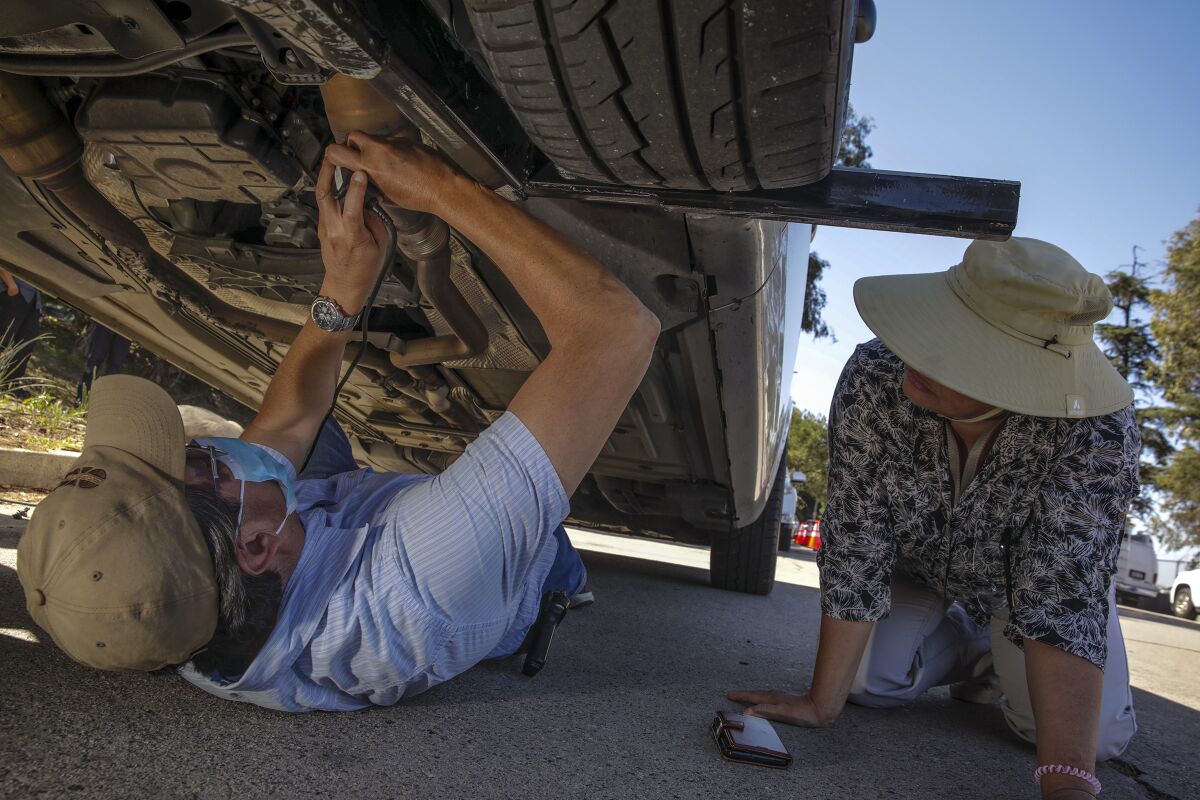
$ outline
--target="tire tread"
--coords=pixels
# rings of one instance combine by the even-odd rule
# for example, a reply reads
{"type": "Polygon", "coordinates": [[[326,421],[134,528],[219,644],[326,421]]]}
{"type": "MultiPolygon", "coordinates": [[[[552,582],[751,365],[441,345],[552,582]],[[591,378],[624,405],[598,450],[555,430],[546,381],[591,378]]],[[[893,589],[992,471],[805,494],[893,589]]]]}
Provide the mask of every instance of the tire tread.
{"type": "Polygon", "coordinates": [[[786,456],[782,460],[765,507],[759,518],[749,525],[714,536],[710,556],[710,582],[716,588],[758,595],[769,595],[773,588],[777,564],[786,462],[786,456]]]}
{"type": "Polygon", "coordinates": [[[639,186],[735,191],[802,185],[823,178],[833,166],[845,111],[855,0],[496,0],[467,0],[468,15],[496,84],[534,141],[560,169],[585,179],[639,186]]]}

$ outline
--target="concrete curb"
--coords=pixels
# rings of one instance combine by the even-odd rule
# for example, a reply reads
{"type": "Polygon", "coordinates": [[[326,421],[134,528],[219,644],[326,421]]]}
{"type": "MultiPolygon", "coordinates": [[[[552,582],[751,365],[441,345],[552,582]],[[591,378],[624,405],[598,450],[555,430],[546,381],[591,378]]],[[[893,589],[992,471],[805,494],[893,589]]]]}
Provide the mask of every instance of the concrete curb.
{"type": "Polygon", "coordinates": [[[79,455],[77,452],[60,450],[47,452],[30,451],[16,448],[0,448],[0,485],[4,485],[27,489],[50,490],[62,479],[79,455]]]}
{"type": "MultiPolygon", "coordinates": [[[[60,450],[46,452],[25,450],[20,448],[0,448],[0,485],[18,488],[48,491],[57,486],[80,454],[74,451],[60,450]]],[[[237,438],[243,431],[242,426],[207,409],[182,404],[179,409],[184,426],[185,435],[181,445],[195,437],[208,436],[237,438]]]]}

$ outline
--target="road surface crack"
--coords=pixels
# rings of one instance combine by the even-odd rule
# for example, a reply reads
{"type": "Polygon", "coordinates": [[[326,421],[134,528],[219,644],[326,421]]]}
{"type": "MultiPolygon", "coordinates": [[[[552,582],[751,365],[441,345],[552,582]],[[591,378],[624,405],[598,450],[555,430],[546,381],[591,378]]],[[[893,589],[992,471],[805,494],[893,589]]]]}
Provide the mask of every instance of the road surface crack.
{"type": "Polygon", "coordinates": [[[1118,771],[1134,780],[1141,788],[1149,800],[1180,800],[1175,796],[1159,790],[1142,777],[1146,773],[1135,765],[1114,757],[1107,762],[1118,771]]]}

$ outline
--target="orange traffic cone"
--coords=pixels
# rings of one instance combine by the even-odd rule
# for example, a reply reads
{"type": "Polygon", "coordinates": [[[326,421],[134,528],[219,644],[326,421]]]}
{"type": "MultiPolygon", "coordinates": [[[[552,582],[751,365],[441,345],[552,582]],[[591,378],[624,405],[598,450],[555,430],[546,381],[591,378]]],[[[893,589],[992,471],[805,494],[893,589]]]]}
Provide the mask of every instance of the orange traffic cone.
{"type": "Polygon", "coordinates": [[[808,547],[809,537],[809,523],[804,522],[799,525],[796,533],[794,537],[794,544],[804,547],[808,547]]]}
{"type": "Polygon", "coordinates": [[[820,550],[822,543],[822,538],[820,530],[820,522],[818,521],[811,527],[810,542],[809,547],[814,550],[820,550]]]}

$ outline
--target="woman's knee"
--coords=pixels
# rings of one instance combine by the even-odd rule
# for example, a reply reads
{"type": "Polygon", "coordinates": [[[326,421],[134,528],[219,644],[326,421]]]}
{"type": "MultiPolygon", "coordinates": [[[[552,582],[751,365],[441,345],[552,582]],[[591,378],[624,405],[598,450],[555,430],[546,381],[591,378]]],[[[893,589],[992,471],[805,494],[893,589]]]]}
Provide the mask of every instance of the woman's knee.
{"type": "Polygon", "coordinates": [[[895,708],[911,704],[925,690],[913,679],[911,663],[903,665],[887,647],[879,647],[879,642],[872,637],[851,685],[848,701],[857,705],[874,708],[895,708]]]}

